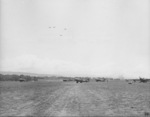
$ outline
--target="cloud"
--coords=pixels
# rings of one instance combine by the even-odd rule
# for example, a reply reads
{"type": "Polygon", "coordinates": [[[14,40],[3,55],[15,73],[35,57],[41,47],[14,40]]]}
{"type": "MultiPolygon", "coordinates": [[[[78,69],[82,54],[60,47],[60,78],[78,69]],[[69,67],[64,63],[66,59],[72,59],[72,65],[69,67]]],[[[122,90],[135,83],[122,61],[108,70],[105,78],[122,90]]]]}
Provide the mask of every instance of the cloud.
{"type": "Polygon", "coordinates": [[[55,60],[51,60],[48,58],[41,59],[36,56],[32,55],[21,55],[21,56],[11,59],[7,59],[3,61],[1,61],[1,70],[12,71],[18,71],[40,73],[57,74],[82,74],[83,72],[87,72],[87,69],[83,66],[77,63],[75,63],[71,61],[55,60]]]}
{"type": "Polygon", "coordinates": [[[122,64],[120,65],[119,63],[115,62],[108,62],[108,63],[98,67],[91,67],[90,72],[91,70],[91,74],[94,74],[96,76],[102,76],[120,78],[120,77],[131,78],[135,78],[140,77],[138,76],[150,78],[150,68],[149,64],[143,62],[133,66],[129,64],[122,65],[122,64]]]}
{"type": "Polygon", "coordinates": [[[48,58],[40,58],[34,55],[23,55],[10,59],[6,59],[2,61],[0,61],[0,70],[3,71],[7,71],[26,72],[36,73],[47,74],[65,75],[74,76],[100,76],[113,77],[117,77],[121,76],[130,78],[133,77],[139,77],[139,76],[144,77],[148,77],[150,76],[149,69],[150,71],[150,67],[148,64],[140,63],[136,65],[131,67],[126,65],[127,66],[121,66],[119,63],[115,62],[109,62],[100,66],[84,66],[78,63],[71,61],[56,60],[52,60],[48,58]]]}
{"type": "Polygon", "coordinates": [[[115,62],[109,62],[105,64],[98,67],[92,67],[91,71],[93,75],[94,74],[97,76],[106,76],[106,77],[110,76],[111,77],[116,77],[119,73],[119,75],[122,74],[122,70],[120,66],[115,62]]]}

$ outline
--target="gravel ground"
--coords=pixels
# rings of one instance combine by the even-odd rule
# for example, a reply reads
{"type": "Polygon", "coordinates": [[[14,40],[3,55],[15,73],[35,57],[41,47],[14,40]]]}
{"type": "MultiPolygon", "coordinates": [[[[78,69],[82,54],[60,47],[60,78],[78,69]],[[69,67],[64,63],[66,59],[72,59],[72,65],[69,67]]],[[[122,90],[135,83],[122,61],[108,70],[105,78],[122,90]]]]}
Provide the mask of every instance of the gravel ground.
{"type": "Polygon", "coordinates": [[[104,83],[100,82],[96,83],[97,82],[81,83],[75,83],[71,82],[67,83],[51,82],[52,83],[46,82],[38,83],[34,83],[22,85],[19,84],[20,88],[16,88],[17,86],[11,85],[7,86],[1,85],[0,102],[0,116],[146,116],[150,116],[150,85],[146,83],[137,83],[130,85],[125,82],[108,82],[104,83]]]}

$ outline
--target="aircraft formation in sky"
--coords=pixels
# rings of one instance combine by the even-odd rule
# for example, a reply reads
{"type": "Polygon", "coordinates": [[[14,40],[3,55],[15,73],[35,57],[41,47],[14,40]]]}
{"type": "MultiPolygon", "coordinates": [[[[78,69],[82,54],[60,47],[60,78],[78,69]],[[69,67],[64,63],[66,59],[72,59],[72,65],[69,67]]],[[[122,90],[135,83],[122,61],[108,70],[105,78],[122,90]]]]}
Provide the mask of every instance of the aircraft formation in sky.
{"type": "MultiPolygon", "coordinates": [[[[56,28],[54,25],[53,27],[49,27],[50,29],[55,28],[56,28]]],[[[67,30],[65,27],[64,30],[67,30]]],[[[63,36],[61,33],[60,36],[63,36]]]]}

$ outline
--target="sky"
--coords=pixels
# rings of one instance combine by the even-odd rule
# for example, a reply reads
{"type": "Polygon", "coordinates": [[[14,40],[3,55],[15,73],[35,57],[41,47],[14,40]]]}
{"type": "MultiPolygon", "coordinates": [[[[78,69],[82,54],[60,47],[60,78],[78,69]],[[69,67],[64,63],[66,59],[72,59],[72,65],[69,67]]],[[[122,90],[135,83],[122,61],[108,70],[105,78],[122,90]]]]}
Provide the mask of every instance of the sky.
{"type": "Polygon", "coordinates": [[[45,74],[53,74],[71,76],[94,76],[117,77],[124,77],[128,78],[139,77],[150,77],[150,31],[149,16],[150,0],[0,0],[1,7],[0,34],[0,71],[8,71],[25,72],[45,74]]]}

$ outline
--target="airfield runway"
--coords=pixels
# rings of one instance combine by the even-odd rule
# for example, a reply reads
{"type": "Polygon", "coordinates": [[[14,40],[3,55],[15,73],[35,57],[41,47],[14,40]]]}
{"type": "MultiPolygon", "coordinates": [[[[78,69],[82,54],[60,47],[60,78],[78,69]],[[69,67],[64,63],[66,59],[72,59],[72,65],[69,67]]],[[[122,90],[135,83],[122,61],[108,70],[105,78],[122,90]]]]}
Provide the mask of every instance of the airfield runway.
{"type": "Polygon", "coordinates": [[[149,116],[150,110],[150,83],[137,83],[130,85],[124,81],[110,82],[96,82],[82,83],[54,81],[50,82],[42,81],[32,82],[24,83],[16,82],[18,83],[8,82],[4,82],[0,84],[1,91],[0,96],[0,116],[149,116]]]}

